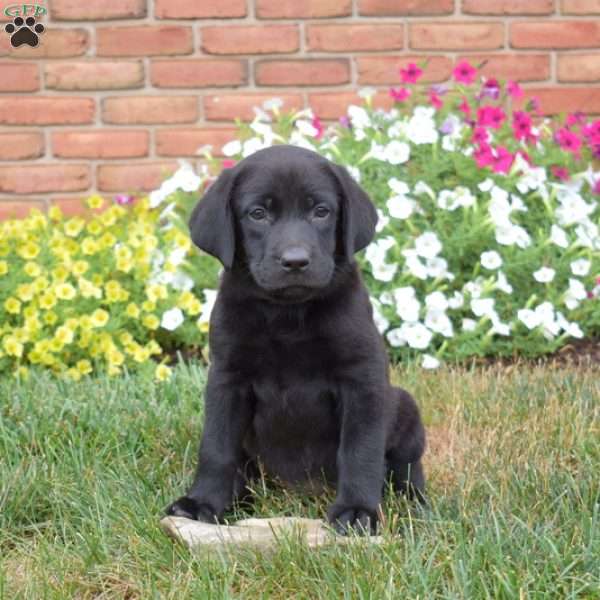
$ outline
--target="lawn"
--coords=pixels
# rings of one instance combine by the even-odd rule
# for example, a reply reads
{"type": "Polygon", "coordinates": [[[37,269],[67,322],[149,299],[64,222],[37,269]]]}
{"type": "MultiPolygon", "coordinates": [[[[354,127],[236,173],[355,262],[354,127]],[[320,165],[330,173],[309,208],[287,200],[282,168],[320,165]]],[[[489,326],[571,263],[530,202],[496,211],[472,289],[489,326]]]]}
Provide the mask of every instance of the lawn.
{"type": "MultiPolygon", "coordinates": [[[[562,367],[494,367],[486,370],[449,368],[430,373],[408,367],[394,371],[394,378],[417,396],[428,428],[429,446],[426,457],[430,506],[421,510],[400,499],[386,500],[385,542],[381,546],[357,545],[309,551],[295,540],[285,540],[271,555],[245,550],[228,556],[191,554],[165,536],[157,525],[164,506],[183,491],[192,473],[201,418],[200,393],[206,378],[202,366],[179,365],[172,380],[161,385],[139,376],[65,383],[40,373],[21,383],[9,378],[0,382],[0,598],[188,598],[359,599],[600,598],[600,379],[597,371],[562,367]]],[[[256,512],[260,515],[322,516],[330,498],[311,498],[257,484],[256,512]]]]}

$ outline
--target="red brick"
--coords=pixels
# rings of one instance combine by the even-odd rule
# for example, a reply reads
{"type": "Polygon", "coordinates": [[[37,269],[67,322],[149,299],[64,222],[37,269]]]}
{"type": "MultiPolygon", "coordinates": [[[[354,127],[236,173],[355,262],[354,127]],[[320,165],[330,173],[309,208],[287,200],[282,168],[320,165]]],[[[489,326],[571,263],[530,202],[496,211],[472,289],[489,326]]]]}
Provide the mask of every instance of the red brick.
{"type": "Polygon", "coordinates": [[[10,37],[4,34],[0,38],[0,56],[8,56],[27,59],[62,58],[79,56],[85,53],[89,44],[89,35],[86,30],[77,28],[69,29],[63,29],[47,28],[45,32],[40,37],[40,42],[38,46],[33,48],[25,44],[14,49],[10,44],[10,37]]]}
{"type": "Polygon", "coordinates": [[[98,189],[103,192],[134,193],[141,191],[151,191],[158,188],[164,179],[174,172],[177,168],[177,162],[144,162],[132,164],[102,164],[97,167],[97,175],[98,189]]]}
{"type": "Polygon", "coordinates": [[[37,158],[43,155],[44,147],[43,138],[41,132],[7,132],[5,133],[0,133],[0,160],[20,160],[37,158]]]}
{"type": "Polygon", "coordinates": [[[256,13],[259,18],[270,19],[291,19],[339,17],[352,15],[352,0],[256,0],[256,13]]]}
{"type": "Polygon", "coordinates": [[[410,46],[414,49],[436,50],[493,49],[501,48],[504,44],[504,28],[502,23],[470,22],[423,23],[411,23],[410,28],[410,46]]]}
{"type": "Polygon", "coordinates": [[[558,80],[562,82],[584,82],[588,83],[600,81],[600,53],[588,53],[584,54],[561,54],[558,56],[557,73],[558,80]]]}
{"type": "Polygon", "coordinates": [[[302,97],[298,94],[285,94],[273,93],[255,94],[242,93],[238,94],[223,94],[206,96],[204,99],[204,115],[207,120],[224,121],[232,121],[238,118],[245,121],[249,121],[253,119],[255,115],[252,107],[261,107],[262,103],[275,97],[280,98],[283,102],[282,110],[286,111],[294,109],[299,109],[303,107],[303,102],[302,97]]]}
{"type": "Polygon", "coordinates": [[[54,156],[64,158],[87,158],[91,159],[106,158],[124,158],[143,157],[148,155],[149,147],[149,132],[145,130],[128,130],[120,129],[114,130],[103,129],[95,130],[56,131],[52,133],[52,149],[54,156]]]}
{"type": "Polygon", "coordinates": [[[244,85],[247,81],[247,66],[245,61],[220,59],[197,59],[179,60],[160,60],[152,61],[151,68],[151,81],[154,86],[161,88],[188,88],[234,86],[244,85]]]}
{"type": "Polygon", "coordinates": [[[53,20],[99,20],[141,18],[146,17],[146,0],[87,0],[83,1],[73,0],[53,0],[49,3],[51,11],[51,16],[53,20]]]}
{"type": "Polygon", "coordinates": [[[48,63],[44,66],[45,70],[45,83],[47,88],[62,90],[93,90],[138,88],[144,86],[144,68],[141,61],[122,61],[116,62],[100,61],[98,62],[70,62],[48,63]]]}
{"type": "Polygon", "coordinates": [[[198,119],[198,99],[194,96],[141,96],[139,97],[111,97],[103,99],[102,110],[102,118],[105,123],[120,124],[149,124],[172,123],[192,123],[198,119]]]}
{"type": "Polygon", "coordinates": [[[164,25],[158,26],[106,27],[99,27],[96,31],[97,56],[143,56],[191,54],[193,50],[192,29],[187,26],[164,25]]]}
{"type": "Polygon", "coordinates": [[[286,53],[298,51],[299,45],[299,34],[297,25],[247,26],[239,26],[225,25],[214,27],[205,27],[201,28],[202,49],[205,53],[214,54],[252,54],[275,53],[286,53]]]}
{"type": "Polygon", "coordinates": [[[402,16],[413,15],[417,16],[426,15],[436,15],[449,14],[454,11],[454,0],[359,0],[358,7],[360,15],[369,16],[402,16]]]}
{"type": "Polygon", "coordinates": [[[45,203],[40,200],[35,200],[27,198],[19,201],[14,201],[0,199],[0,221],[8,219],[21,219],[27,217],[32,209],[36,209],[41,210],[45,210],[45,203]]]}
{"type": "Polygon", "coordinates": [[[206,128],[202,129],[167,129],[156,131],[156,153],[160,156],[178,157],[185,156],[198,156],[198,150],[204,146],[208,145],[212,146],[212,151],[215,156],[222,156],[221,149],[224,144],[236,138],[237,129],[233,128],[206,128]]]}
{"type": "Polygon", "coordinates": [[[583,48],[600,47],[600,24],[596,21],[542,21],[536,22],[524,21],[512,23],[510,27],[511,46],[515,48],[546,48],[550,49],[567,48],[583,48]]]}
{"type": "Polygon", "coordinates": [[[382,56],[356,57],[359,84],[399,84],[401,80],[399,70],[406,67],[410,63],[422,64],[427,60],[427,66],[423,68],[423,82],[439,82],[447,80],[451,75],[453,66],[451,58],[436,55],[427,57],[423,56],[382,56]]]}
{"type": "Polygon", "coordinates": [[[600,0],[562,0],[561,8],[563,14],[583,15],[584,16],[595,14],[600,14],[600,0]]]}
{"type": "Polygon", "coordinates": [[[245,0],[156,0],[155,5],[155,17],[166,19],[185,19],[208,18],[226,18],[245,17],[247,13],[245,0]]]}
{"type": "Polygon", "coordinates": [[[343,59],[332,60],[324,59],[313,60],[263,61],[256,63],[255,77],[257,84],[262,85],[283,86],[288,85],[332,85],[348,83],[350,79],[350,70],[348,61],[343,59]]]}
{"type": "Polygon", "coordinates": [[[574,87],[560,86],[562,87],[542,88],[526,88],[524,99],[519,102],[519,105],[523,105],[531,98],[536,97],[540,103],[540,108],[543,114],[551,115],[575,111],[575,110],[590,114],[600,114],[600,87],[574,87]]]}
{"type": "Polygon", "coordinates": [[[90,185],[90,174],[88,165],[72,164],[30,164],[26,165],[13,165],[0,167],[0,192],[22,194],[69,191],[80,191],[88,189],[90,185]]]}
{"type": "MultiPolygon", "coordinates": [[[[338,119],[341,116],[347,114],[347,109],[350,104],[361,105],[365,102],[354,92],[316,92],[308,95],[308,104],[316,115],[323,119],[328,120],[338,119]]],[[[386,90],[376,94],[373,99],[373,105],[377,108],[389,109],[394,105],[386,90]]]]}
{"type": "Polygon", "coordinates": [[[463,0],[462,7],[462,13],[467,14],[492,15],[545,15],[554,13],[554,0],[463,0]]]}
{"type": "Polygon", "coordinates": [[[404,28],[403,24],[393,25],[373,25],[369,24],[349,25],[320,25],[307,25],[307,41],[308,49],[314,51],[337,52],[366,51],[374,51],[402,49],[404,44],[404,28]]]}
{"type": "Polygon", "coordinates": [[[0,124],[15,125],[40,125],[81,124],[92,123],[95,115],[95,107],[94,100],[90,98],[54,96],[2,96],[0,100],[0,124]]]}
{"type": "Polygon", "coordinates": [[[40,86],[39,80],[38,65],[33,63],[7,62],[2,62],[0,65],[0,92],[18,92],[37,91],[40,86]]]}
{"type": "Polygon", "coordinates": [[[506,80],[525,81],[543,81],[551,78],[550,56],[545,54],[511,53],[512,54],[498,53],[500,54],[474,55],[462,55],[458,60],[467,60],[474,66],[481,66],[479,70],[480,74],[489,77],[494,77],[506,80]]]}
{"type": "Polygon", "coordinates": [[[50,206],[58,206],[63,214],[64,215],[69,217],[74,216],[79,216],[86,217],[90,214],[90,210],[85,203],[86,195],[75,195],[73,196],[54,196],[50,198],[50,206]]]}

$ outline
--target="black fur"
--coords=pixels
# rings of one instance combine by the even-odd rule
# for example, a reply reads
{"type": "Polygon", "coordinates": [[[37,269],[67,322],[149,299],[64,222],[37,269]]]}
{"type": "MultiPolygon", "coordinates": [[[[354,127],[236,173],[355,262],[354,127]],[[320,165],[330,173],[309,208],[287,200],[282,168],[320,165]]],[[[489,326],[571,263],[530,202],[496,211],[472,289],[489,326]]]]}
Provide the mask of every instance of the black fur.
{"type": "Polygon", "coordinates": [[[168,507],[168,513],[206,521],[218,519],[244,491],[259,462],[267,473],[292,484],[322,478],[337,486],[337,497],[327,516],[340,532],[352,527],[374,529],[386,476],[397,490],[423,497],[424,479],[420,460],[425,447],[425,434],[415,402],[407,392],[389,385],[388,364],[383,342],[373,322],[371,305],[353,256],[373,239],[377,215],[369,198],[343,168],[310,151],[288,146],[278,146],[257,152],[221,174],[196,207],[190,221],[192,240],[202,249],[220,259],[225,268],[210,325],[211,362],[205,398],[206,418],[195,479],[187,494],[168,507]]]}

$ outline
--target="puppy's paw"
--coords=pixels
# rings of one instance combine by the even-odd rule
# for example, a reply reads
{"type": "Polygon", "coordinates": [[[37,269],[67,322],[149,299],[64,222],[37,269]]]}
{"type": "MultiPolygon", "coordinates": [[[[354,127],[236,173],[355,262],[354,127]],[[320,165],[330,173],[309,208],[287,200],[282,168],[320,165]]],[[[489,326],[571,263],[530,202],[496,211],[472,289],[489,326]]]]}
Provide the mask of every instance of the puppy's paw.
{"type": "Polygon", "coordinates": [[[166,511],[167,515],[172,516],[184,517],[190,519],[208,523],[215,523],[219,520],[217,516],[208,504],[198,502],[192,498],[187,496],[183,496],[167,507],[166,511]]]}
{"type": "Polygon", "coordinates": [[[328,511],[328,520],[336,532],[343,535],[348,535],[351,531],[363,535],[373,535],[377,532],[378,515],[377,510],[373,510],[365,507],[358,507],[334,504],[328,511]]]}

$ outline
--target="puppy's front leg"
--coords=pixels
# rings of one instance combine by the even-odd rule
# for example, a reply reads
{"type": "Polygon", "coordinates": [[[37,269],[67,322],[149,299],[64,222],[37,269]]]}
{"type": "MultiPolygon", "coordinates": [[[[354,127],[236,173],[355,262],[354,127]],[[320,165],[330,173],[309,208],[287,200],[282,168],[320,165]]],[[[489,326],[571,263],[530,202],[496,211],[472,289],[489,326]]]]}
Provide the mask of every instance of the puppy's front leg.
{"type": "Polygon", "coordinates": [[[384,390],[366,388],[354,382],[342,388],[342,423],[340,441],[337,454],[337,494],[335,502],[328,511],[328,520],[339,533],[346,533],[350,526],[361,532],[374,532],[376,528],[384,478],[385,431],[384,390]]]}
{"type": "Polygon", "coordinates": [[[199,459],[194,481],[187,494],[174,502],[167,509],[168,514],[209,522],[220,519],[233,500],[235,490],[240,487],[236,480],[242,477],[241,473],[243,454],[243,440],[252,418],[252,410],[249,391],[234,377],[212,365],[209,372],[205,396],[205,424],[199,452],[199,459]]]}

